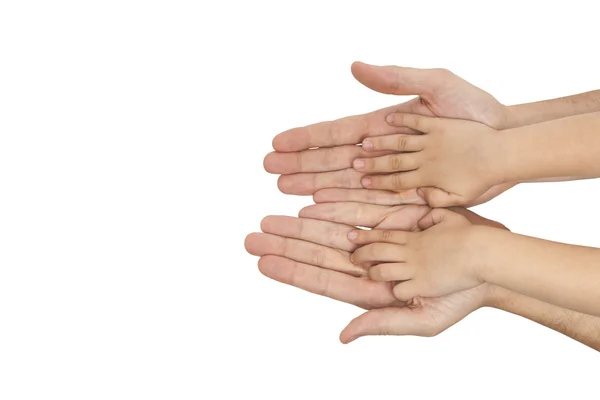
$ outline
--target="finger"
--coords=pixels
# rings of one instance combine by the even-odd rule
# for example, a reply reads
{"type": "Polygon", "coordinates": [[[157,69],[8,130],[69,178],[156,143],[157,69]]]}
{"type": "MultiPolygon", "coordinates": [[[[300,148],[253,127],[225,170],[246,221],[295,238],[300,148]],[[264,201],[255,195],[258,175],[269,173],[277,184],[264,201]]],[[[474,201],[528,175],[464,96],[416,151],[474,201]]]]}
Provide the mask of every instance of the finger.
{"type": "Polygon", "coordinates": [[[364,175],[350,168],[338,171],[317,173],[302,173],[291,175],[283,175],[278,178],[278,187],[280,191],[286,194],[303,195],[312,195],[317,191],[324,188],[362,188],[360,181],[364,175]]]}
{"type": "Polygon", "coordinates": [[[427,94],[433,91],[439,84],[442,77],[442,70],[434,69],[422,69],[394,66],[376,66],[359,62],[352,63],[352,73],[357,80],[368,88],[381,93],[400,95],[416,95],[427,94]]]}
{"type": "Polygon", "coordinates": [[[419,283],[415,280],[409,280],[399,283],[394,286],[393,290],[394,296],[398,299],[402,301],[409,301],[414,298],[422,295],[421,293],[422,291],[419,283]]]}
{"type": "Polygon", "coordinates": [[[316,172],[335,171],[352,167],[352,161],[357,158],[384,155],[390,152],[384,152],[366,151],[360,146],[350,145],[327,148],[322,148],[290,153],[274,152],[269,153],[265,158],[263,164],[266,171],[270,173],[279,174],[292,174],[304,172],[316,172]]]}
{"type": "Polygon", "coordinates": [[[395,112],[407,112],[416,111],[412,99],[410,102],[389,107],[365,114],[346,117],[333,121],[322,122],[304,127],[294,128],[279,134],[273,140],[273,149],[279,152],[294,152],[317,147],[329,147],[362,143],[364,137],[397,134],[416,133],[412,129],[404,127],[395,127],[388,124],[385,119],[388,114],[395,112]]]}
{"type": "Polygon", "coordinates": [[[372,158],[355,159],[353,163],[353,168],[357,171],[363,173],[383,173],[405,171],[411,171],[420,167],[421,165],[419,153],[406,153],[402,154],[395,154],[372,158]]]}
{"type": "Polygon", "coordinates": [[[246,250],[251,254],[256,256],[273,255],[285,257],[300,262],[323,268],[335,270],[357,276],[362,276],[366,275],[366,271],[362,268],[352,263],[349,258],[350,253],[341,250],[337,250],[309,242],[262,233],[253,233],[247,236],[245,243],[246,250]]]}
{"type": "Polygon", "coordinates": [[[311,219],[299,218],[284,216],[266,216],[261,223],[261,229],[264,233],[268,233],[284,237],[302,240],[332,248],[348,251],[354,251],[357,246],[348,240],[348,234],[356,228],[342,224],[311,219]]]}
{"type": "Polygon", "coordinates": [[[372,335],[427,335],[428,327],[424,322],[422,318],[418,318],[418,314],[406,306],[401,308],[395,307],[371,310],[352,320],[344,329],[340,335],[340,341],[345,344],[349,343],[360,337],[372,335]]]}
{"type": "Polygon", "coordinates": [[[386,263],[382,264],[378,264],[373,266],[368,269],[369,278],[375,281],[402,281],[411,279],[414,275],[414,269],[411,264],[405,263],[386,263]]]}
{"type": "Polygon", "coordinates": [[[423,180],[418,170],[413,171],[384,175],[371,175],[363,177],[360,182],[362,186],[368,189],[376,189],[385,190],[402,191],[423,186],[423,180]]]}
{"type": "Polygon", "coordinates": [[[390,135],[375,137],[370,137],[363,140],[362,144],[362,148],[367,151],[385,150],[389,150],[407,152],[420,151],[424,149],[427,137],[423,135],[416,135],[390,135]]]}
{"type": "Polygon", "coordinates": [[[428,229],[433,226],[439,224],[443,222],[448,223],[460,223],[468,221],[464,216],[452,211],[445,209],[441,208],[433,209],[418,222],[418,226],[423,230],[428,229]]]}
{"type": "Polygon", "coordinates": [[[431,210],[428,206],[408,205],[391,207],[359,203],[323,203],[304,207],[299,213],[299,217],[342,223],[347,225],[369,227],[377,227],[383,229],[414,230],[418,228],[416,223],[431,210]]]}
{"type": "Polygon", "coordinates": [[[263,275],[282,283],[294,286],[303,290],[355,305],[366,309],[384,307],[395,305],[403,305],[392,295],[390,283],[380,282],[358,278],[336,271],[321,268],[278,256],[266,255],[261,258],[258,263],[258,268],[263,275]]]}
{"type": "Polygon", "coordinates": [[[408,232],[397,230],[385,230],[381,229],[373,230],[364,230],[357,229],[350,231],[347,235],[349,241],[358,245],[361,245],[379,242],[381,243],[402,244],[406,244],[410,233],[408,232]]]}
{"type": "Polygon", "coordinates": [[[437,118],[433,117],[424,116],[416,114],[396,113],[392,113],[386,117],[386,120],[390,125],[398,127],[407,127],[420,132],[427,133],[429,132],[437,126],[437,118]]]}
{"type": "Polygon", "coordinates": [[[447,192],[439,188],[433,187],[423,187],[418,189],[418,192],[422,198],[423,197],[430,206],[434,208],[443,207],[447,207],[463,205],[466,203],[466,199],[459,195],[447,192]]]}
{"type": "Polygon", "coordinates": [[[359,265],[366,263],[373,262],[381,263],[384,262],[401,262],[405,261],[405,247],[399,244],[377,243],[372,243],[359,248],[352,253],[351,260],[354,264],[359,265]]]}
{"type": "Polygon", "coordinates": [[[380,223],[385,219],[387,214],[394,211],[390,207],[358,203],[324,203],[308,206],[300,210],[299,217],[336,222],[354,226],[359,226],[372,227],[380,223]]]}
{"type": "Polygon", "coordinates": [[[425,200],[417,194],[416,189],[411,189],[406,191],[400,192],[384,191],[380,190],[358,189],[331,188],[317,191],[313,196],[314,203],[341,202],[355,202],[389,206],[407,204],[426,204],[425,200]]]}

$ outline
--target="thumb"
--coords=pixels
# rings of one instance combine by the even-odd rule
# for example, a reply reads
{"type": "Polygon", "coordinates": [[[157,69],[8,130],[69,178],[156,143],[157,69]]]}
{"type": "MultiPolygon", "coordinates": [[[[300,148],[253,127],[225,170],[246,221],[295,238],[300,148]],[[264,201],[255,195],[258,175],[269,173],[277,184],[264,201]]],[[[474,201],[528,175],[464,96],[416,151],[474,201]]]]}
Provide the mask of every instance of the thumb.
{"type": "Polygon", "coordinates": [[[466,219],[465,217],[459,214],[449,210],[441,208],[437,208],[432,210],[420,220],[419,219],[418,225],[420,229],[424,230],[428,229],[433,226],[439,224],[443,222],[449,223],[450,222],[459,222],[466,219]]]}
{"type": "Polygon", "coordinates": [[[447,207],[456,206],[464,204],[465,200],[460,196],[455,194],[449,193],[441,189],[434,187],[425,187],[417,189],[419,196],[423,198],[427,203],[430,207],[434,208],[441,207],[447,207]]]}
{"type": "Polygon", "coordinates": [[[345,344],[349,343],[362,336],[377,335],[425,335],[426,333],[416,314],[410,308],[406,307],[399,308],[395,307],[371,310],[352,320],[340,334],[340,341],[345,344]]]}
{"type": "Polygon", "coordinates": [[[394,66],[378,66],[367,64],[360,62],[354,62],[351,67],[352,74],[358,81],[367,87],[377,92],[386,94],[405,95],[419,95],[431,92],[440,82],[439,75],[441,75],[438,70],[428,69],[422,69],[394,66]]]}

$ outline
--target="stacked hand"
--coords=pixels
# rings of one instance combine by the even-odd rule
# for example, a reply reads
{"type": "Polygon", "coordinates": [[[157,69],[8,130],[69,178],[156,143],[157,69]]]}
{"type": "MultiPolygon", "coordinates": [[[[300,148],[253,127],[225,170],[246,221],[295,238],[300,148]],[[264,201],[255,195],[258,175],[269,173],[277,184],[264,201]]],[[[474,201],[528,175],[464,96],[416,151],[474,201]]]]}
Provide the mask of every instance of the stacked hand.
{"type": "MultiPolygon", "coordinates": [[[[368,87],[381,93],[419,96],[407,102],[369,113],[316,124],[301,128],[295,128],[280,134],[273,141],[273,146],[276,151],[267,155],[264,161],[265,170],[281,175],[277,184],[284,194],[313,195],[316,202],[353,201],[387,205],[427,203],[429,191],[420,191],[421,195],[413,188],[389,184],[379,188],[401,190],[397,193],[389,190],[366,190],[360,181],[366,173],[353,169],[353,162],[357,159],[367,159],[392,153],[394,143],[387,142],[386,152],[376,151],[358,146],[367,137],[417,133],[416,131],[397,123],[391,124],[386,121],[387,116],[396,113],[407,113],[432,117],[453,118],[480,122],[494,129],[506,128],[510,123],[510,114],[505,107],[486,92],[470,84],[447,70],[437,69],[426,70],[398,67],[376,67],[361,63],[353,63],[352,72],[356,79],[368,87]]],[[[466,205],[473,205],[485,202],[513,186],[513,182],[494,186],[466,205]]],[[[388,140],[382,137],[384,143],[388,140]]]]}
{"type": "MultiPolygon", "coordinates": [[[[265,275],[288,284],[371,310],[351,322],[341,335],[343,343],[367,334],[410,334],[427,336],[437,334],[481,306],[497,302],[497,292],[520,300],[511,303],[512,311],[541,322],[566,315],[571,321],[583,314],[600,315],[600,293],[594,285],[600,277],[595,267],[600,260],[598,249],[564,245],[509,233],[504,227],[462,208],[486,202],[519,182],[600,177],[600,135],[600,113],[593,113],[594,100],[581,104],[573,99],[558,99],[553,103],[524,105],[520,113],[499,103],[489,94],[445,70],[371,66],[357,62],[351,67],[356,80],[381,93],[418,96],[406,103],[365,114],[293,129],[277,135],[273,141],[275,151],[265,156],[264,165],[268,172],[281,174],[277,185],[284,194],[312,195],[316,204],[300,211],[299,217],[266,217],[261,225],[263,233],[249,234],[245,246],[250,253],[261,257],[258,266],[265,275]],[[531,310],[523,311],[526,303],[531,310]]],[[[579,97],[596,99],[594,92],[579,97]]],[[[582,329],[589,330],[589,320],[582,329]]],[[[596,342],[584,341],[594,347],[596,342]]]]}
{"type": "MultiPolygon", "coordinates": [[[[346,237],[356,229],[355,225],[371,227],[377,232],[386,232],[391,229],[412,232],[420,231],[418,221],[431,212],[428,206],[409,205],[401,206],[383,206],[355,203],[333,203],[310,206],[300,211],[300,218],[277,216],[266,217],[260,225],[264,233],[254,233],[248,236],[245,245],[250,253],[260,257],[259,268],[262,273],[275,280],[315,293],[371,310],[351,322],[339,338],[346,343],[360,336],[384,334],[431,336],[440,333],[480,307],[491,302],[496,290],[488,284],[481,284],[469,289],[436,298],[414,297],[405,302],[394,297],[393,283],[370,279],[364,276],[354,276],[332,269],[331,265],[337,260],[339,266],[353,265],[350,261],[350,253],[359,247],[346,237]]],[[[498,227],[502,226],[482,218],[467,210],[460,210],[472,223],[498,227]]]]}

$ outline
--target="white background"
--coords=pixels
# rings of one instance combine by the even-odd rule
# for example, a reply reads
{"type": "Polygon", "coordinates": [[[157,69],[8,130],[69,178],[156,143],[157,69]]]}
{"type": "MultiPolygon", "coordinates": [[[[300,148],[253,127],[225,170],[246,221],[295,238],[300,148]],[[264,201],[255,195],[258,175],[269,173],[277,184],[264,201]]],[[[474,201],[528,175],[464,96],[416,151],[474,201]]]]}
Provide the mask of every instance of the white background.
{"type": "MultiPolygon", "coordinates": [[[[509,2],[421,1],[303,2],[229,1],[8,1],[0,1],[0,399],[296,399],[579,398],[598,399],[599,355],[581,344],[526,320],[496,310],[482,309],[436,338],[386,337],[363,338],[345,347],[338,342],[338,332],[361,310],[270,281],[257,271],[256,259],[244,252],[243,241],[266,214],[294,214],[311,200],[278,193],[275,178],[261,169],[273,135],[289,128],[380,108],[406,100],[373,93],[354,81],[348,69],[352,61],[420,67],[445,67],[493,94],[506,105],[549,98],[600,88],[596,2],[509,2]]],[[[484,216],[498,220],[517,232],[565,242],[599,246],[599,182],[522,185],[477,209],[484,216]]]]}

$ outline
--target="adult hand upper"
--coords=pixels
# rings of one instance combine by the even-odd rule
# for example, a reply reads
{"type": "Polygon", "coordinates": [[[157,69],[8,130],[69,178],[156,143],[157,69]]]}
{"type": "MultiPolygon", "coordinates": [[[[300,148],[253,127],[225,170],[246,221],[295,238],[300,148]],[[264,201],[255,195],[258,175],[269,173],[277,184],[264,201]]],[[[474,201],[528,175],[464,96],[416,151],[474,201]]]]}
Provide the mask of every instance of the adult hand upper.
{"type": "MultiPolygon", "coordinates": [[[[439,117],[465,119],[480,122],[496,129],[501,129],[507,124],[508,109],[488,93],[480,89],[447,70],[441,69],[421,69],[392,66],[374,66],[358,62],[352,64],[352,73],[358,81],[373,90],[386,94],[419,96],[404,103],[364,114],[292,129],[277,135],[273,141],[274,152],[268,154],[264,160],[264,167],[268,172],[281,175],[277,185],[284,194],[314,195],[316,202],[331,201],[355,201],[387,205],[410,204],[426,204],[428,190],[422,191],[423,197],[419,196],[416,189],[398,193],[363,189],[360,181],[363,175],[352,168],[353,159],[378,156],[382,152],[366,152],[358,145],[365,137],[415,132],[406,128],[393,127],[384,120],[388,114],[399,112],[439,117]]],[[[494,187],[468,205],[480,204],[494,197],[513,186],[513,184],[505,184],[494,187]]]]}

